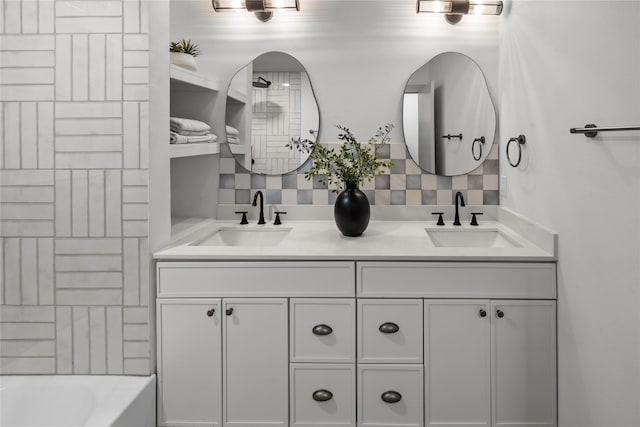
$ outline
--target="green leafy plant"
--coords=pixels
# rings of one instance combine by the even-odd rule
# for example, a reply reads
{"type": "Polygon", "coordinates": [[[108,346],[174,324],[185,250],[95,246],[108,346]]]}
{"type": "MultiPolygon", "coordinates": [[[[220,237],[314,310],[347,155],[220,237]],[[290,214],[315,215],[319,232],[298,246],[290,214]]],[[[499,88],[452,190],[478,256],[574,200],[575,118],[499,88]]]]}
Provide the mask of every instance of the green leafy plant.
{"type": "MultiPolygon", "coordinates": [[[[313,141],[307,138],[303,139],[300,137],[296,138],[292,137],[289,143],[284,146],[287,147],[291,150],[296,149],[302,153],[309,154],[312,150],[315,145],[315,141],[313,141]]],[[[315,137],[317,137],[317,131],[313,130],[309,130],[309,133],[315,137]]]]}
{"type": "Polygon", "coordinates": [[[179,41],[170,43],[170,52],[185,53],[195,57],[199,56],[201,52],[199,47],[200,46],[190,41],[192,40],[185,40],[184,38],[179,41]]]}
{"type": "MultiPolygon", "coordinates": [[[[379,150],[390,141],[389,135],[395,125],[389,123],[379,128],[373,137],[365,144],[359,143],[356,138],[348,128],[340,125],[335,126],[341,131],[337,138],[344,143],[340,147],[333,149],[325,147],[320,144],[313,144],[312,150],[309,156],[313,163],[311,169],[305,173],[305,178],[310,181],[315,175],[320,177],[320,183],[327,184],[334,192],[338,193],[346,182],[354,182],[360,187],[367,182],[371,181],[375,176],[384,173],[385,168],[390,169],[393,165],[392,161],[380,158],[379,150]]],[[[293,137],[291,142],[295,144],[293,137]]],[[[298,144],[303,147],[303,144],[298,144]]]]}

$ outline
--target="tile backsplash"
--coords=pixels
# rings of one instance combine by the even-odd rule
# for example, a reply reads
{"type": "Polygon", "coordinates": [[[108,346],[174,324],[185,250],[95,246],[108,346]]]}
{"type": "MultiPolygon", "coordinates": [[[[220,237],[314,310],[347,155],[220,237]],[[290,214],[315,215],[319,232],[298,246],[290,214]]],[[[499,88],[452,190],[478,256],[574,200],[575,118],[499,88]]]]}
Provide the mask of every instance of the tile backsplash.
{"type": "MultiPolygon", "coordinates": [[[[476,169],[465,175],[446,177],[429,174],[421,170],[411,158],[403,143],[391,143],[382,151],[382,157],[391,159],[394,165],[387,173],[376,177],[362,188],[372,205],[451,205],[456,192],[461,191],[467,203],[474,205],[499,205],[499,174],[498,145],[494,143],[486,160],[476,169]]],[[[311,167],[309,161],[296,171],[280,176],[269,176],[249,173],[235,161],[227,146],[223,144],[220,159],[220,179],[219,202],[223,204],[247,204],[251,202],[250,198],[255,190],[262,190],[265,194],[267,204],[302,205],[326,205],[335,203],[336,194],[315,179],[311,181],[306,180],[304,174],[311,167]]]]}

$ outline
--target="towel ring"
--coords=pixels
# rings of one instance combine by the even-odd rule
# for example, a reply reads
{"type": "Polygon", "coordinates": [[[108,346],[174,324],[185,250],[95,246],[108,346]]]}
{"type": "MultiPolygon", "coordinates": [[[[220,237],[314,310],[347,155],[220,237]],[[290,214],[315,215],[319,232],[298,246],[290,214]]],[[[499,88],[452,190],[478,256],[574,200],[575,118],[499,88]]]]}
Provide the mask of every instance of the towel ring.
{"type": "Polygon", "coordinates": [[[485,143],[485,138],[486,137],[482,136],[478,138],[474,138],[471,149],[474,160],[479,161],[482,157],[482,148],[485,143]],[[476,143],[478,143],[479,149],[479,153],[477,157],[476,157],[475,153],[475,149],[476,143]]]}
{"type": "Polygon", "coordinates": [[[525,135],[519,135],[518,137],[514,137],[510,138],[507,144],[506,151],[507,160],[512,167],[518,167],[521,161],[522,157],[522,146],[526,141],[525,135]],[[517,160],[515,163],[511,160],[509,149],[511,142],[517,142],[518,151],[518,155],[517,160]]]}

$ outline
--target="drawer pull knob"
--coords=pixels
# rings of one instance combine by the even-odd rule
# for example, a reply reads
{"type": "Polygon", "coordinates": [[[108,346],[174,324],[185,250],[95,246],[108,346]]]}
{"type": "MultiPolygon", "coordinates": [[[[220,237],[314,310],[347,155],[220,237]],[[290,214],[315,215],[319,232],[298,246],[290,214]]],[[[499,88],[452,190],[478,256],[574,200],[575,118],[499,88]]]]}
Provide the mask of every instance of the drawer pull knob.
{"type": "Polygon", "coordinates": [[[401,394],[397,392],[393,391],[387,391],[381,395],[381,399],[385,402],[388,403],[395,403],[399,402],[402,398],[401,394]]]}
{"type": "Polygon", "coordinates": [[[231,316],[233,313],[234,309],[231,307],[232,308],[227,308],[226,310],[226,314],[227,316],[231,316]]]}
{"type": "Polygon", "coordinates": [[[503,318],[504,316],[504,312],[498,309],[496,312],[497,317],[499,318],[503,318]]]}
{"type": "Polygon", "coordinates": [[[314,392],[312,396],[315,401],[321,402],[325,402],[330,400],[333,398],[333,394],[331,392],[327,390],[322,389],[314,392]]]}
{"type": "Polygon", "coordinates": [[[208,310],[206,314],[207,314],[208,317],[212,317],[214,315],[215,311],[215,309],[211,308],[213,309],[208,310]]]}
{"type": "Polygon", "coordinates": [[[333,329],[329,326],[324,324],[320,324],[315,326],[314,326],[312,330],[313,334],[317,335],[322,336],[330,335],[333,331],[333,329]]]}
{"type": "Polygon", "coordinates": [[[398,332],[400,328],[399,327],[398,325],[392,322],[387,322],[380,325],[379,330],[381,332],[386,334],[390,334],[398,332]]]}
{"type": "Polygon", "coordinates": [[[486,317],[487,315],[487,314],[486,310],[482,309],[479,312],[480,317],[486,317]]]}

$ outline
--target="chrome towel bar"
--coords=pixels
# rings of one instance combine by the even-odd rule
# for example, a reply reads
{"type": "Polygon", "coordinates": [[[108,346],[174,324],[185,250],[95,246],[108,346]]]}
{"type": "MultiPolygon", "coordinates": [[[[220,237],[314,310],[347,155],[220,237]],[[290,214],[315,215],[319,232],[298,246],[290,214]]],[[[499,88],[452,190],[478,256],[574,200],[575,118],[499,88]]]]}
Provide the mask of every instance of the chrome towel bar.
{"type": "Polygon", "coordinates": [[[581,128],[570,128],[570,133],[575,134],[583,134],[587,137],[592,138],[597,136],[598,132],[621,131],[633,131],[640,130],[640,126],[629,126],[607,127],[599,127],[594,124],[588,124],[581,128]]]}

